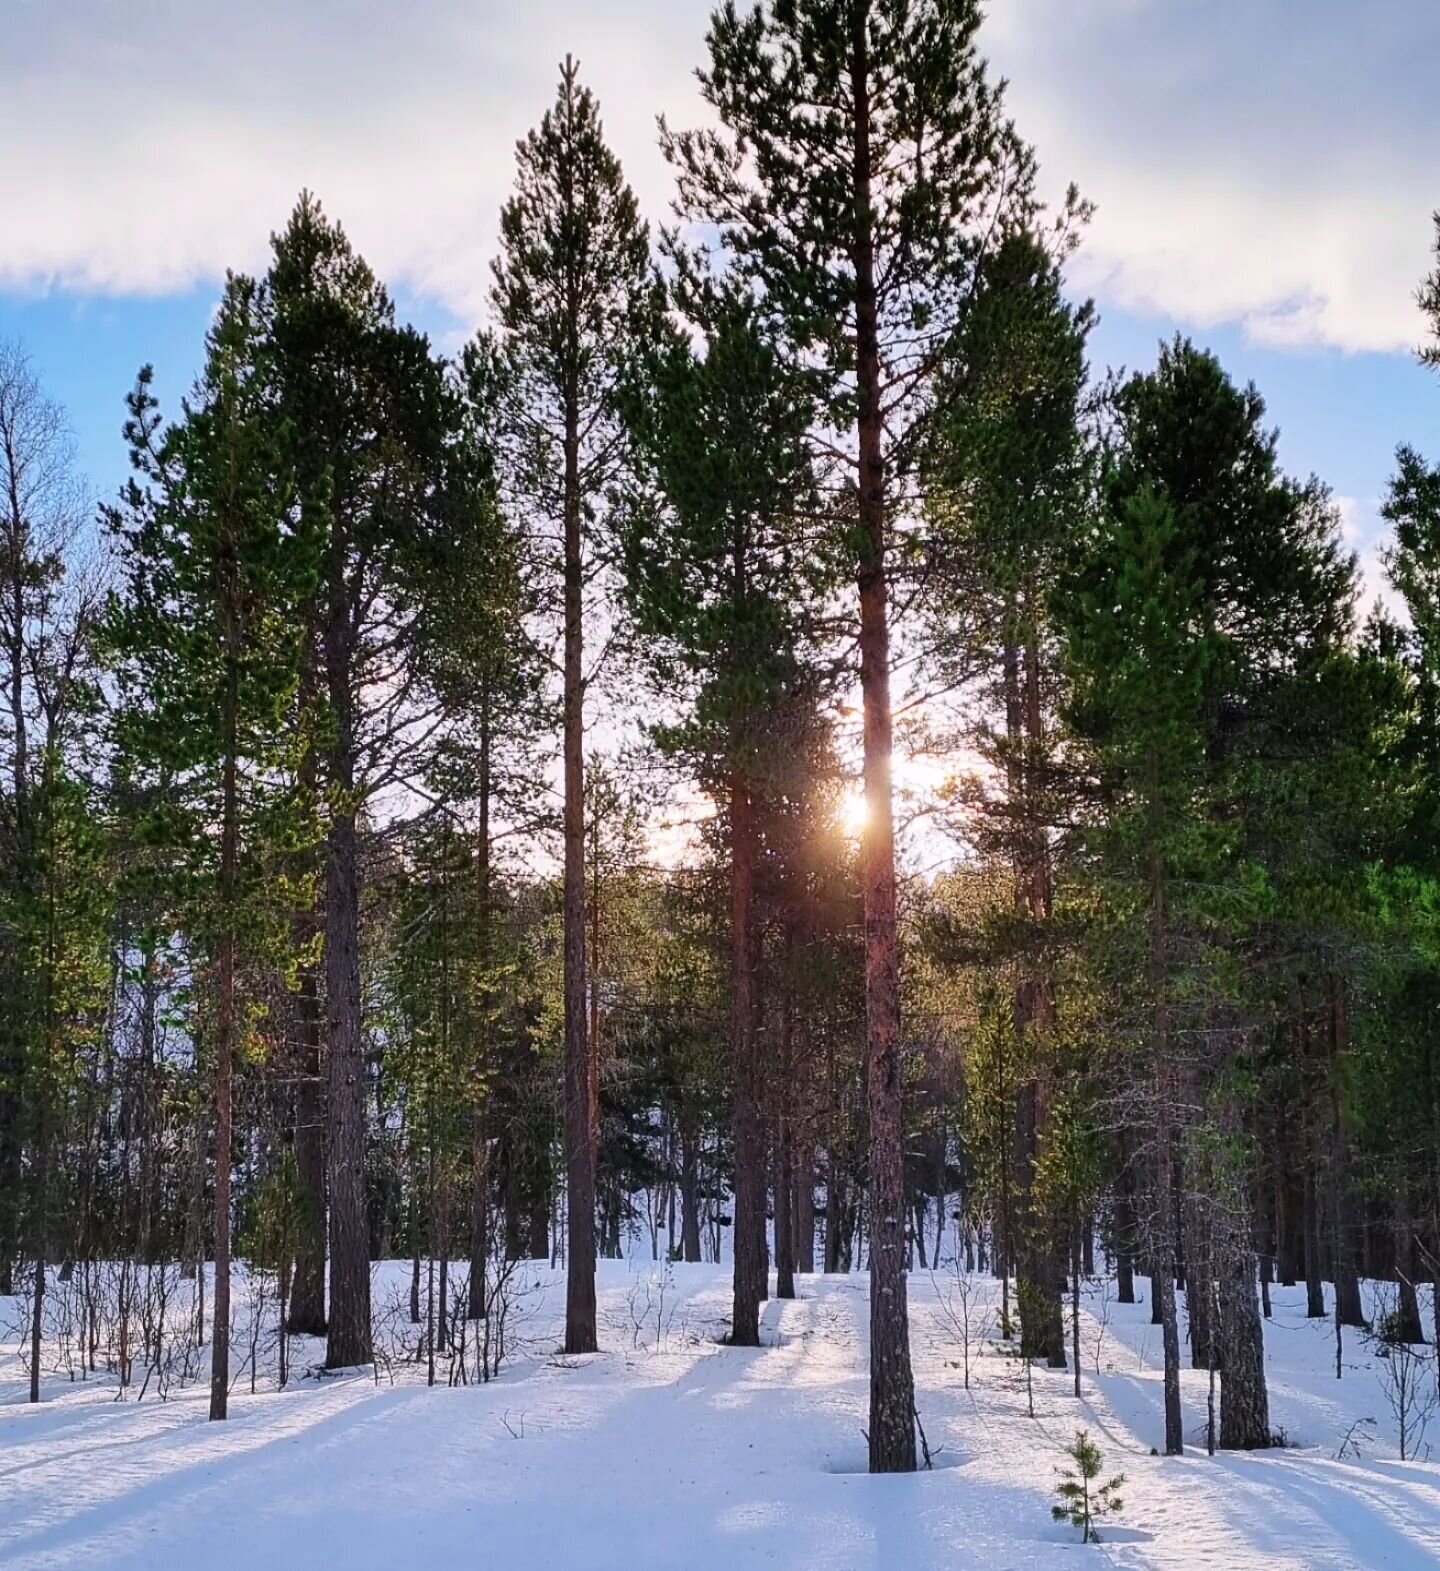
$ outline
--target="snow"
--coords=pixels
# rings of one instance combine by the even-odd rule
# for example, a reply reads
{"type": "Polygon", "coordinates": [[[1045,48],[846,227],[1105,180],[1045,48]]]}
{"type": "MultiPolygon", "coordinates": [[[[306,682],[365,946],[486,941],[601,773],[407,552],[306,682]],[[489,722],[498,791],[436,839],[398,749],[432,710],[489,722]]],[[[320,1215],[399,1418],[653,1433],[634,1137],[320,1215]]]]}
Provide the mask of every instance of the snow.
{"type": "MultiPolygon", "coordinates": [[[[1144,1306],[1119,1306],[1100,1284],[1088,1289],[1082,1323],[1083,1399],[1074,1400],[1070,1374],[1033,1370],[1035,1417],[1028,1416],[1023,1366],[994,1339],[995,1282],[974,1277],[972,1315],[992,1318],[972,1349],[971,1391],[964,1390],[954,1273],[912,1274],[910,1307],[919,1409],[936,1465],[928,1474],[872,1478],[863,1474],[868,1318],[865,1276],[800,1278],[800,1298],[764,1306],[762,1350],[719,1345],[730,1289],[725,1267],[652,1264],[603,1261],[599,1275],[602,1353],[578,1360],[557,1356],[564,1275],[534,1268],[516,1359],[490,1384],[426,1389],[422,1368],[294,1380],[286,1391],[248,1395],[248,1375],[237,1384],[227,1424],[208,1424],[203,1382],[169,1397],[117,1400],[113,1383],[49,1378],[41,1406],[28,1407],[16,1341],[0,1346],[0,1564],[12,1571],[46,1568],[393,1571],[515,1567],[531,1571],[738,1571],[766,1567],[827,1571],[1035,1571],[1063,1565],[1281,1571],[1440,1567],[1440,1463],[1399,1460],[1379,1364],[1350,1332],[1340,1381],[1335,1380],[1333,1326],[1304,1320],[1304,1289],[1275,1289],[1275,1315],[1266,1328],[1272,1419],[1290,1441],[1284,1451],[1208,1458],[1202,1449],[1207,1375],[1185,1370],[1186,1435],[1200,1446],[1179,1460],[1149,1454],[1161,1436],[1159,1338],[1144,1306]],[[1057,1469],[1078,1424],[1088,1425],[1105,1453],[1106,1473],[1126,1473],[1125,1509],[1095,1549],[1049,1518],[1057,1469]],[[1372,1417],[1359,1460],[1334,1456],[1352,1423],[1372,1417]]],[[[377,1304],[403,1291],[405,1266],[378,1267],[377,1304]]],[[[298,1347],[296,1371],[318,1362],[318,1347],[298,1347]]]]}

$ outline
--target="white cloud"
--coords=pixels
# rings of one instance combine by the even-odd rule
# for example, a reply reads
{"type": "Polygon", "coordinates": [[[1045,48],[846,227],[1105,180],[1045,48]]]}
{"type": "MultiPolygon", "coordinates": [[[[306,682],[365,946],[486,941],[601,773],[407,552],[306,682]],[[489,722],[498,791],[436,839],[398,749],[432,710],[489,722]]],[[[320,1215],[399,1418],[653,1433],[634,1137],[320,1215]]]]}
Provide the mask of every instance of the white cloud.
{"type": "Polygon", "coordinates": [[[482,311],[498,210],[512,183],[514,145],[553,99],[559,60],[572,51],[600,100],[608,132],[651,219],[664,217],[669,179],[655,144],[655,114],[665,108],[693,117],[692,72],[708,8],[699,0],[609,0],[603,5],[543,0],[415,0],[403,7],[381,0],[136,0],[123,6],[114,0],[11,0],[0,29],[0,137],[9,151],[0,171],[0,287],[62,287],[88,293],[164,292],[263,262],[268,234],[282,225],[301,186],[312,187],[382,274],[435,297],[469,320],[482,311]]]}
{"type": "MultiPolygon", "coordinates": [[[[608,129],[651,219],[664,217],[670,182],[653,140],[658,110],[690,123],[702,112],[690,73],[702,57],[707,0],[291,0],[7,0],[0,31],[0,285],[108,292],[163,291],[218,276],[226,266],[256,266],[302,184],[314,187],[383,274],[439,299],[468,321],[482,312],[497,210],[511,183],[514,143],[551,99],[558,58],[573,50],[602,101],[608,129]]],[[[1074,178],[1100,206],[1075,276],[1107,306],[1167,314],[1198,327],[1235,320],[1264,342],[1397,350],[1421,336],[1412,293],[1427,264],[1440,109],[1428,82],[1440,42],[1440,5],[1414,0],[994,0],[984,45],[1012,79],[1011,104],[1054,186],[1074,178]]]]}
{"type": "Polygon", "coordinates": [[[1238,321],[1256,341],[1281,345],[1322,344],[1349,350],[1405,350],[1419,341],[1423,328],[1413,295],[1429,261],[1440,109],[1427,81],[1440,39],[1440,7],[1423,0],[1221,0],[1003,0],[987,27],[995,60],[1012,78],[1011,103],[1022,131],[1036,143],[1050,184],[1075,180],[1099,208],[1077,265],[1076,280],[1112,307],[1166,314],[1197,327],[1238,321]]]}

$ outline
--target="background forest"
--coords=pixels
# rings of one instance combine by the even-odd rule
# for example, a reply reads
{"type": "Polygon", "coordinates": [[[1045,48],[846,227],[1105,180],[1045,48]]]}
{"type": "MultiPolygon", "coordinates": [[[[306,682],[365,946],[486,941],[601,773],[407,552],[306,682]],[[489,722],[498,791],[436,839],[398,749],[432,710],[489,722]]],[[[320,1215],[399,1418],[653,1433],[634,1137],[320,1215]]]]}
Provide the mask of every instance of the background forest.
{"type": "MultiPolygon", "coordinates": [[[[1163,1453],[1182,1450],[1181,1363],[1212,1371],[1211,1449],[1272,1445],[1264,1344],[1273,1286],[1304,1284],[1307,1314],[1348,1336],[1430,1353],[1414,1379],[1439,1390],[1440,1217],[1440,467],[1401,445],[1386,507],[1388,608],[1367,606],[1324,479],[1283,473],[1262,395],[1182,336],[1143,374],[1090,363],[1094,311],[1065,278],[1091,215],[1082,192],[1045,206],[1033,150],[979,51],[974,0],[778,0],[714,13],[691,128],[660,123],[675,209],[642,215],[576,61],[516,155],[483,329],[451,355],[411,328],[319,197],[301,193],[261,273],[228,277],[188,397],[162,408],[148,366],[115,399],[133,478],[95,508],[56,407],[17,343],[0,353],[0,1309],[23,1344],[32,1402],[51,1374],[110,1375],[123,1395],[208,1380],[217,1420],[237,1382],[413,1359],[433,1381],[489,1379],[502,1362],[524,1260],[564,1270],[566,1355],[597,1350],[596,1257],[731,1265],[730,1342],[759,1346],[762,1302],[811,1273],[869,1273],[869,1468],[908,1472],[928,1458],[911,1376],[906,1274],[954,1260],[1001,1283],[1000,1331],[1023,1359],[1079,1373],[1081,1286],[1111,1276],[1118,1303],[1149,1302],[1164,1354],[1163,1453]],[[372,1286],[384,1260],[410,1262],[400,1297],[372,1286]],[[231,1344],[237,1263],[251,1308],[231,1344]]],[[[1420,291],[1440,369],[1440,270],[1420,291]]]]}

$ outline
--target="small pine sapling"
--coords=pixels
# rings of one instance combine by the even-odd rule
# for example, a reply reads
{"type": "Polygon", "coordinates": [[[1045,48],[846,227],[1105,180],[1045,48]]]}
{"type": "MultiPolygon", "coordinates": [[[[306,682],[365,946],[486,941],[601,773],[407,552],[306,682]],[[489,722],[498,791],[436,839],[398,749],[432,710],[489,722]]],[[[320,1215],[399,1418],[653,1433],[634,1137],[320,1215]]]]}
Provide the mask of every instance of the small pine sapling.
{"type": "Polygon", "coordinates": [[[1100,1542],[1095,1524],[1098,1518],[1121,1511],[1123,1503],[1119,1493],[1126,1479],[1121,1474],[1102,1484],[1097,1484],[1103,1464],[1102,1454],[1085,1429],[1079,1429],[1066,1454],[1076,1463],[1074,1469],[1064,1469],[1057,1490],[1061,1502],[1052,1507],[1052,1517],[1057,1521],[1068,1521],[1082,1530],[1082,1543],[1100,1542]]]}

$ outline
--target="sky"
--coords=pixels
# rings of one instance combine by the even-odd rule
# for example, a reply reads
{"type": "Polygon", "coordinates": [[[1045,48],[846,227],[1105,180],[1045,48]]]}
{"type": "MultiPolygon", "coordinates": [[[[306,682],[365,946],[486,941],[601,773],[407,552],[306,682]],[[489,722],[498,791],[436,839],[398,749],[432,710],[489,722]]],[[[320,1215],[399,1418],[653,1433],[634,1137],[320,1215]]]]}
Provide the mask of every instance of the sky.
{"type": "MultiPolygon", "coordinates": [[[[0,335],[23,341],[47,390],[68,409],[83,467],[101,495],[124,479],[123,398],[141,364],[154,363],[161,400],[172,408],[196,371],[208,317],[226,268],[259,269],[300,188],[311,187],[393,289],[400,312],[452,350],[483,320],[498,209],[511,184],[514,144],[551,101],[559,59],[576,54],[647,217],[665,219],[671,184],[654,140],[657,113],[682,126],[704,117],[691,73],[701,58],[709,0],[268,0],[0,0],[0,335]]],[[[1057,195],[1072,180],[1097,209],[1071,273],[1074,292],[1094,297],[1102,317],[1091,346],[1096,367],[1148,368],[1160,340],[1181,331],[1215,350],[1237,380],[1254,380],[1266,398],[1286,468],[1330,483],[1373,585],[1383,533],[1377,512],[1400,440],[1440,455],[1440,386],[1412,354],[1426,333],[1413,296],[1429,265],[1440,186],[1440,109],[1431,69],[1440,52],[1440,4],[1414,0],[991,0],[981,46],[1009,85],[1009,109],[1040,155],[1043,185],[1057,195]]]]}

